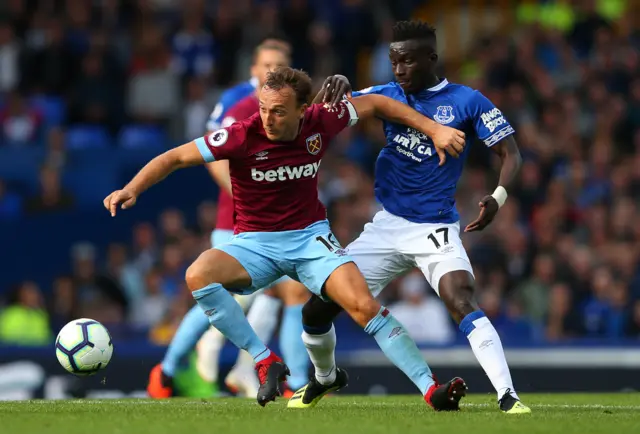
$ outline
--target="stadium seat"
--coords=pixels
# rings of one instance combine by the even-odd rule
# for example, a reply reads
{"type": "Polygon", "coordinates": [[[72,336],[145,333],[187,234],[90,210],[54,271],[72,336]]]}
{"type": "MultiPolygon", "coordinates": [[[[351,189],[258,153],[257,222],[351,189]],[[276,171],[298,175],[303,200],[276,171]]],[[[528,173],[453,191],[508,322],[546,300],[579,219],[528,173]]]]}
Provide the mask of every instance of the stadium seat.
{"type": "Polygon", "coordinates": [[[45,127],[48,128],[59,126],[65,121],[65,111],[66,111],[64,102],[61,97],[42,95],[38,95],[30,98],[29,102],[31,105],[42,113],[44,120],[45,127]]]}
{"type": "Polygon", "coordinates": [[[109,146],[110,138],[106,128],[100,126],[82,125],[70,127],[67,131],[66,137],[67,141],[67,149],[71,150],[75,149],[96,148],[104,148],[109,146]]]}
{"type": "Polygon", "coordinates": [[[123,127],[118,138],[118,146],[125,149],[155,148],[160,149],[165,149],[167,139],[164,132],[161,128],[153,126],[141,125],[134,125],[136,124],[123,127]]]}

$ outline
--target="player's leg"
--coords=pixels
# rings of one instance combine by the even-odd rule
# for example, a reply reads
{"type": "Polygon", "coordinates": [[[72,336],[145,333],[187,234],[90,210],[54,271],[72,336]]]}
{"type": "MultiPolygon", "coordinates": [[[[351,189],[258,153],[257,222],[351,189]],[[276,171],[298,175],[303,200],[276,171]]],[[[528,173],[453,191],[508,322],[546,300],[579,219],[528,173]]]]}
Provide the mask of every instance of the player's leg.
{"type": "MultiPolygon", "coordinates": [[[[296,390],[305,385],[308,379],[309,361],[301,336],[303,331],[302,324],[302,307],[309,298],[309,292],[303,285],[287,277],[283,277],[274,283],[270,288],[259,294],[250,309],[247,318],[250,324],[263,342],[269,342],[272,338],[277,324],[281,301],[285,304],[280,330],[280,347],[284,360],[289,368],[291,373],[287,381],[287,388],[282,395],[287,398],[294,394],[290,389],[296,390]]],[[[225,379],[226,386],[235,393],[247,395],[253,395],[252,390],[257,382],[255,375],[251,375],[253,362],[250,356],[245,352],[240,352],[237,363],[225,379]]]]}
{"type": "MultiPolygon", "coordinates": [[[[474,296],[474,280],[472,268],[459,236],[459,224],[432,225],[433,238],[431,242],[438,251],[434,253],[416,256],[416,262],[423,272],[429,283],[437,292],[461,330],[467,337],[475,355],[497,392],[501,409],[508,413],[529,413],[530,409],[521,403],[515,391],[499,335],[489,320],[478,306],[474,296]]],[[[425,236],[429,240],[429,233],[425,236]]]]}
{"type": "MultiPolygon", "coordinates": [[[[421,391],[428,403],[438,410],[458,410],[458,401],[465,394],[466,386],[461,379],[455,379],[441,387],[436,384],[429,368],[417,347],[404,328],[372,295],[361,273],[346,252],[340,248],[332,234],[312,238],[299,257],[308,259],[296,265],[297,274],[301,282],[316,295],[322,294],[340,306],[375,339],[387,357],[408,376],[421,391]],[[325,251],[318,251],[318,244],[324,246],[325,251]]],[[[334,378],[329,371],[323,380],[314,377],[305,389],[298,392],[292,398],[290,407],[307,408],[313,406],[333,386],[319,383],[329,381],[334,378]],[[305,405],[295,405],[305,401],[305,405]]],[[[335,341],[335,336],[330,321],[322,329],[318,328],[316,332],[323,331],[335,341]]],[[[336,370],[335,375],[336,381],[342,382],[346,380],[340,370],[336,370]]]]}
{"type": "Polygon", "coordinates": [[[293,394],[291,390],[295,391],[304,386],[308,382],[309,366],[310,362],[302,338],[303,331],[302,316],[303,305],[309,300],[310,294],[304,285],[294,280],[288,278],[284,278],[276,283],[275,290],[283,302],[284,306],[279,335],[279,345],[284,359],[291,373],[287,381],[287,385],[290,390],[285,391],[285,397],[289,397],[293,394]]]}
{"type": "Polygon", "coordinates": [[[430,369],[413,340],[400,322],[396,320],[390,312],[375,299],[369,291],[363,276],[353,262],[344,265],[335,270],[325,283],[324,290],[325,294],[343,308],[369,335],[373,336],[376,341],[389,360],[407,375],[421,392],[428,404],[437,410],[447,411],[459,409],[459,401],[466,393],[467,386],[463,380],[457,377],[442,385],[437,384],[430,369]]]}
{"type": "Polygon", "coordinates": [[[245,239],[224,244],[218,248],[205,251],[187,270],[186,279],[187,284],[198,304],[209,318],[209,322],[215,327],[239,348],[248,352],[254,360],[261,385],[258,395],[258,401],[262,406],[280,394],[279,383],[285,379],[288,370],[278,357],[270,351],[258,337],[249,324],[240,306],[226,289],[236,293],[248,293],[256,291],[253,284],[264,285],[280,276],[279,271],[274,262],[258,253],[260,245],[245,239]]]}
{"type": "MultiPolygon", "coordinates": [[[[396,276],[405,271],[408,265],[407,261],[402,255],[398,255],[389,240],[384,239],[388,233],[381,230],[385,220],[384,214],[378,213],[375,217],[373,222],[366,224],[363,233],[345,249],[366,278],[369,289],[376,295],[396,276]]],[[[328,385],[333,384],[336,378],[336,368],[334,355],[336,343],[336,335],[332,324],[334,319],[343,309],[331,301],[322,299],[314,294],[311,298],[305,305],[303,311],[303,324],[304,330],[302,338],[315,369],[315,380],[321,384],[328,385]]]]}
{"type": "MultiPolygon", "coordinates": [[[[282,302],[270,288],[257,293],[248,310],[247,316],[247,320],[262,342],[269,343],[272,339],[278,323],[278,316],[282,302]]],[[[253,358],[245,351],[240,351],[235,365],[225,378],[225,384],[230,391],[236,395],[250,397],[255,396],[259,383],[253,368],[253,358]]]]}
{"type": "MultiPolygon", "coordinates": [[[[168,398],[174,394],[173,385],[173,378],[176,374],[179,364],[196,346],[210,326],[209,320],[199,307],[195,305],[189,311],[182,320],[168,347],[164,357],[160,365],[156,365],[151,372],[147,392],[151,398],[168,398]]],[[[219,333],[212,332],[208,339],[206,345],[209,350],[207,359],[216,361],[209,371],[216,374],[209,376],[217,379],[217,368],[219,352],[224,343],[224,336],[219,333]],[[218,356],[213,354],[218,347],[218,356]]],[[[233,235],[233,231],[223,230],[213,230],[211,236],[212,246],[220,245],[228,241],[233,235]]]]}

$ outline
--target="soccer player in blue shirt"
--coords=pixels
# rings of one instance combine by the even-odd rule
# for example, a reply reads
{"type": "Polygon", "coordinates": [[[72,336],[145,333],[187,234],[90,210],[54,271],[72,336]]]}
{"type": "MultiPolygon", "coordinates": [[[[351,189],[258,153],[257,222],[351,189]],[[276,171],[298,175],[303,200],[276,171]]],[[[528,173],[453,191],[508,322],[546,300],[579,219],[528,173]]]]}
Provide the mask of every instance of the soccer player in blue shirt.
{"type": "MultiPolygon", "coordinates": [[[[465,146],[457,158],[449,159],[443,164],[430,138],[404,125],[383,121],[387,144],[380,153],[376,162],[375,189],[376,198],[384,207],[364,229],[363,234],[346,248],[363,274],[373,294],[377,296],[392,279],[415,267],[420,268],[432,288],[436,291],[467,338],[475,355],[497,392],[500,409],[507,414],[530,413],[530,409],[520,402],[514,388],[499,336],[490,321],[480,309],[474,297],[474,277],[472,268],[460,238],[460,217],[456,209],[454,196],[469,147],[465,146]]],[[[436,75],[437,52],[435,30],[425,22],[407,21],[395,24],[389,55],[396,81],[385,85],[373,86],[352,95],[379,94],[398,100],[440,123],[466,132],[467,145],[476,137],[501,158],[502,164],[498,186],[495,191],[481,200],[479,217],[465,227],[464,232],[480,231],[490,224],[507,198],[507,193],[521,165],[521,157],[513,136],[514,129],[498,109],[480,92],[465,86],[451,83],[436,75]]],[[[315,377],[289,400],[289,408],[312,408],[325,394],[346,386],[346,376],[341,375],[334,362],[335,336],[331,321],[341,309],[314,296],[303,309],[304,340],[316,371],[315,377]]],[[[325,82],[324,101],[332,101],[342,97],[331,90],[344,91],[343,76],[333,76],[325,82]]]]}

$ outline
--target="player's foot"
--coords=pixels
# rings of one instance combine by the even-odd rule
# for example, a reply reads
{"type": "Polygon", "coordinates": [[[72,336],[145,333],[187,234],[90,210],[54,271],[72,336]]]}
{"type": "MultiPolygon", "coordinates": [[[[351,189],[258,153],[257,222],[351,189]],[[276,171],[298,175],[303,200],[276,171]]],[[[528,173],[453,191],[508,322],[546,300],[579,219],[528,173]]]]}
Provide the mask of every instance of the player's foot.
{"type": "Polygon", "coordinates": [[[347,372],[339,368],[336,368],[336,379],[331,385],[323,385],[317,381],[314,374],[309,383],[294,393],[288,402],[288,407],[305,409],[315,407],[322,398],[328,394],[340,390],[348,385],[348,377],[347,372]]]}
{"type": "Polygon", "coordinates": [[[238,396],[251,397],[256,397],[260,385],[254,371],[240,368],[234,367],[225,378],[225,384],[229,391],[238,396]]]}
{"type": "Polygon", "coordinates": [[[157,364],[150,372],[149,381],[147,388],[148,395],[152,398],[157,399],[165,399],[173,396],[173,384],[172,378],[166,375],[162,370],[161,364],[157,364]]]}
{"type": "Polygon", "coordinates": [[[277,396],[282,395],[282,383],[290,373],[289,369],[280,358],[272,352],[267,358],[257,363],[255,368],[258,374],[258,379],[260,384],[257,396],[257,400],[260,405],[264,407],[269,401],[274,401],[277,396]]]}
{"type": "Polygon", "coordinates": [[[501,411],[507,414],[531,414],[531,409],[525,405],[521,403],[522,402],[511,395],[511,390],[508,388],[503,397],[499,400],[499,404],[501,411]]]}
{"type": "Polygon", "coordinates": [[[462,378],[456,377],[441,386],[433,376],[435,382],[428,390],[424,397],[425,401],[436,411],[459,411],[459,401],[466,395],[467,387],[466,383],[462,378]]]}

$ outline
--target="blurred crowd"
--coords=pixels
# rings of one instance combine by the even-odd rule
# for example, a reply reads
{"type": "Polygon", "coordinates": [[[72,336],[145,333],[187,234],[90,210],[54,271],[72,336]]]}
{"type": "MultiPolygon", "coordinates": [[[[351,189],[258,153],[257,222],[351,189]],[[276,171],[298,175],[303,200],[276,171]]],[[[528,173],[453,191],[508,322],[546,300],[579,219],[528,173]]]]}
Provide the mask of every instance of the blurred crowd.
{"type": "MultiPolygon", "coordinates": [[[[514,31],[477,34],[462,58],[444,61],[440,70],[449,80],[476,87],[494,102],[514,125],[524,161],[517,185],[491,227],[482,233],[462,236],[475,270],[479,303],[508,342],[553,342],[582,337],[612,339],[640,337],[640,78],[640,13],[632,13],[633,1],[565,1],[521,2],[513,11],[514,31]]],[[[0,18],[0,147],[47,149],[47,158],[40,172],[40,192],[29,198],[0,179],[0,227],[9,229],[9,220],[25,214],[74,210],[74,195],[59,183],[68,154],[87,146],[140,147],[151,139],[181,142],[199,136],[221,90],[247,77],[253,46],[265,36],[279,34],[292,41],[294,66],[307,69],[318,84],[331,73],[344,73],[360,88],[394,79],[386,57],[392,21],[408,18],[420,2],[347,0],[217,1],[213,2],[160,0],[46,1],[8,0],[8,8],[0,18]]],[[[7,307],[0,311],[0,342],[43,343],[69,319],[87,317],[141,331],[156,343],[165,344],[193,300],[184,285],[184,269],[208,244],[216,212],[214,197],[200,204],[195,222],[173,207],[158,213],[158,220],[135,225],[129,244],[112,243],[104,252],[88,242],[73,246],[71,275],[61,276],[44,289],[31,281],[0,289],[7,307]]],[[[355,238],[379,208],[373,194],[373,166],[385,138],[378,122],[370,122],[342,134],[322,164],[320,197],[328,206],[333,230],[344,246],[355,238]]],[[[456,340],[456,327],[419,273],[413,272],[392,283],[382,297],[420,343],[448,343],[456,340]]],[[[480,143],[474,143],[456,198],[463,223],[476,218],[479,199],[495,189],[500,162],[480,143]]]]}

